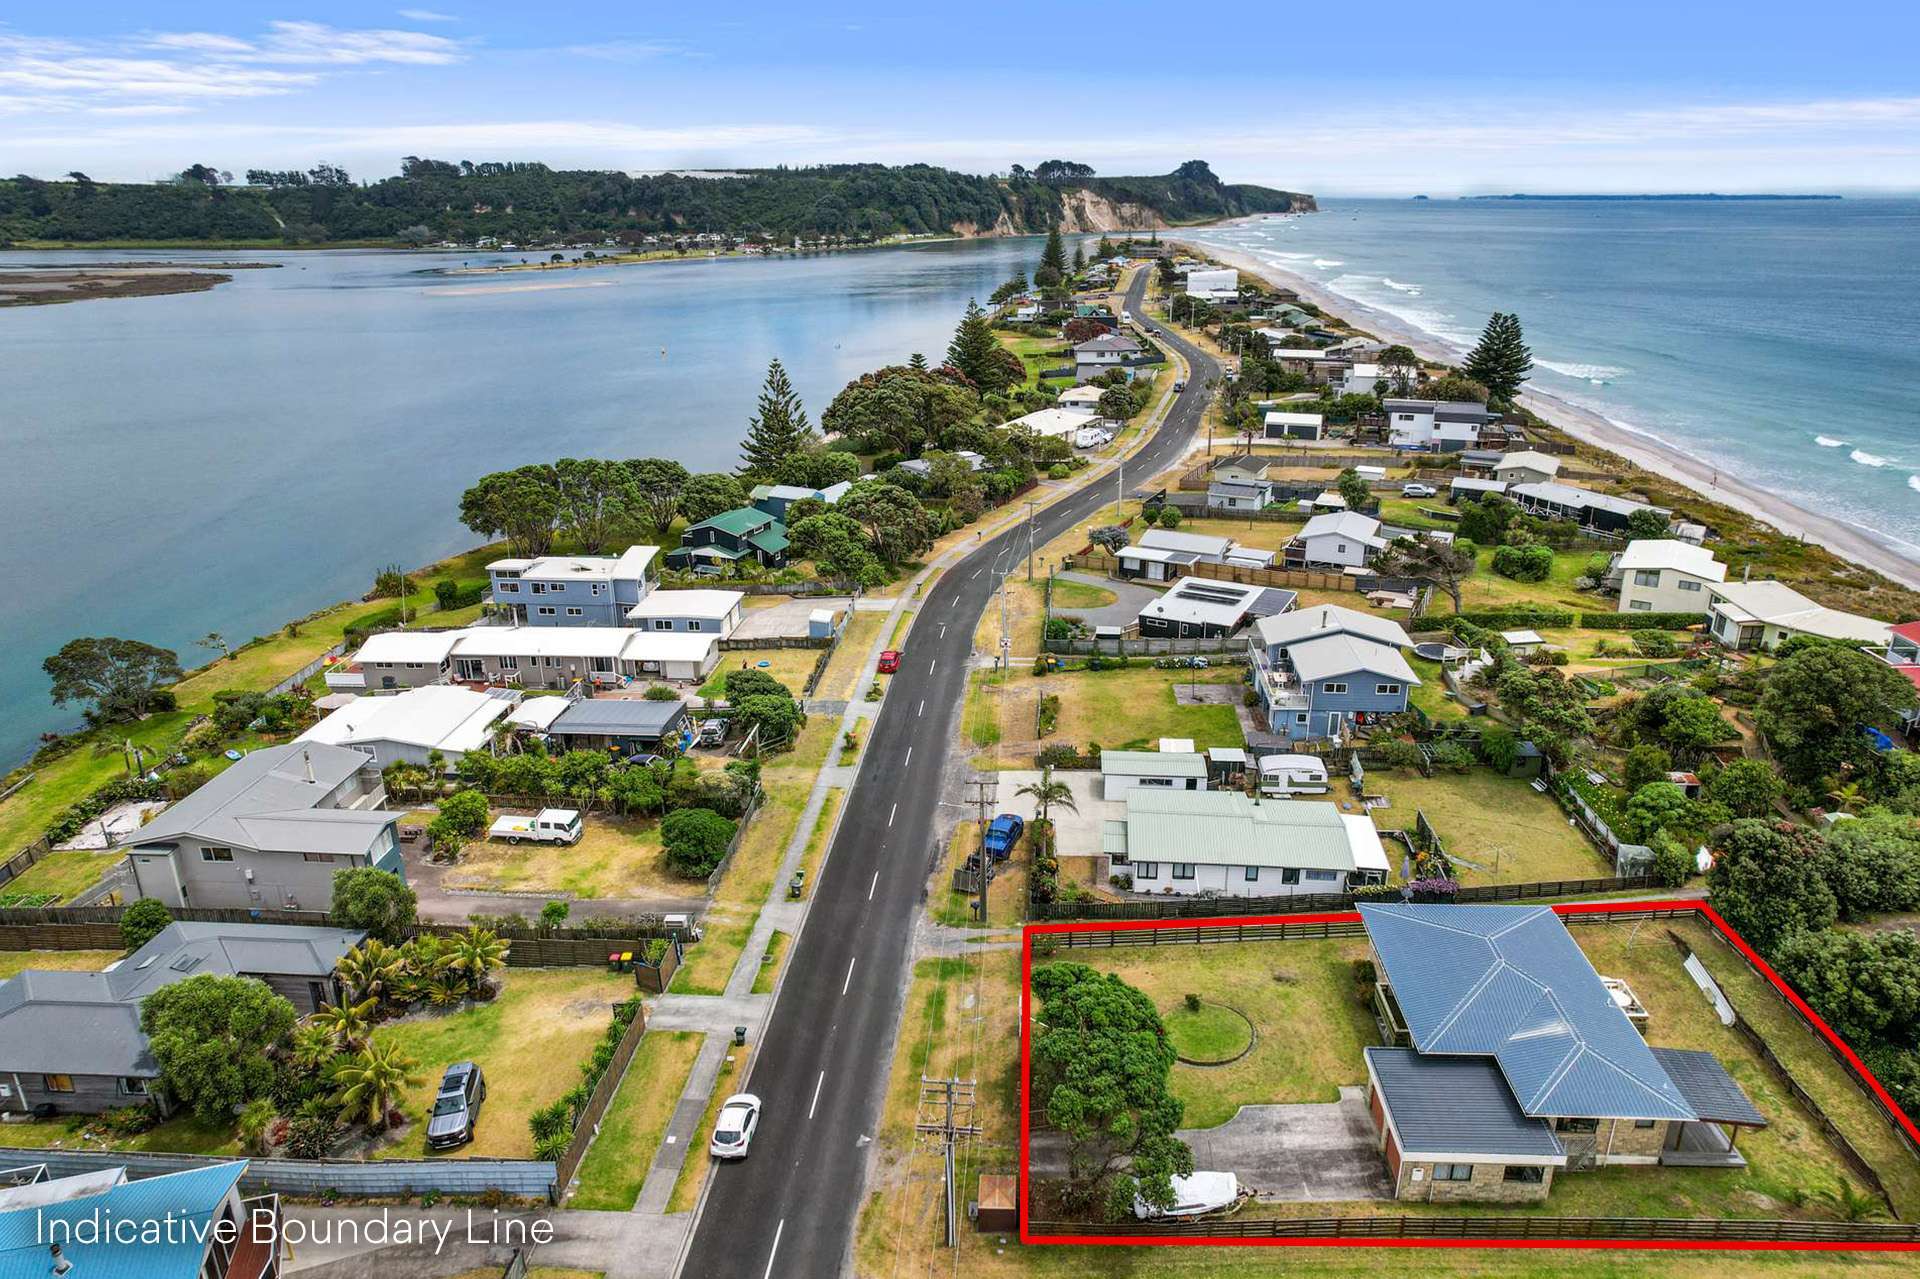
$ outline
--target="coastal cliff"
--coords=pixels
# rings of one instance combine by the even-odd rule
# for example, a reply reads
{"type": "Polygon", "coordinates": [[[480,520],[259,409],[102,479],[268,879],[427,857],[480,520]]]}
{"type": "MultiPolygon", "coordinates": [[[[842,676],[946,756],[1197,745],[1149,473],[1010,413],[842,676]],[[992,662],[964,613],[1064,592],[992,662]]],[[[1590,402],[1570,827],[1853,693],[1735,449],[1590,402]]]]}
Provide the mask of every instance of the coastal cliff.
{"type": "Polygon", "coordinates": [[[1055,224],[1072,233],[1159,229],[1251,214],[1312,211],[1313,196],[1254,185],[1222,183],[1205,161],[1189,161],[1166,175],[1102,177],[1086,166],[1058,160],[1001,175],[970,175],[930,165],[829,165],[810,168],[633,174],[593,170],[556,170],[537,163],[460,164],[408,157],[400,175],[361,185],[331,165],[308,171],[249,171],[244,186],[201,166],[168,182],[136,184],[21,177],[0,181],[0,244],[142,241],[184,244],[223,241],[420,245],[438,241],[548,244],[586,238],[629,242],[706,233],[777,241],[838,236],[861,241],[901,235],[1021,235],[1042,233],[1055,224]]]}

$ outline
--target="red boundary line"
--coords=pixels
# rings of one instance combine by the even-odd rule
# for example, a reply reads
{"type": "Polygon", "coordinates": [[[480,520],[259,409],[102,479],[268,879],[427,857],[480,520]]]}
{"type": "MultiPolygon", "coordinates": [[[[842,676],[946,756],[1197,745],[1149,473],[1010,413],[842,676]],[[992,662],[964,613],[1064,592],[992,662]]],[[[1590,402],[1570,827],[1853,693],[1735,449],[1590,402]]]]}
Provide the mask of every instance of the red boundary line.
{"type": "MultiPolygon", "coordinates": [[[[1544,1239],[1483,1240],[1410,1237],[1339,1238],[1278,1236],[1250,1238],[1134,1235],[1037,1235],[1029,1233],[1029,1175],[1033,938],[1050,933],[1200,928],[1282,923],[1300,924],[1357,922],[1361,917],[1358,911],[1347,912],[1112,921],[1075,921],[1025,925],[1022,946],[1019,1202],[1021,1243],[1033,1245],[1362,1247],[1575,1249],[1579,1248],[1744,1251],[1920,1251],[1920,1243],[1884,1242],[1877,1243],[1686,1240],[1544,1239]]],[[[1668,909],[1690,911],[1709,923],[1781,993],[1806,1022],[1855,1068],[1911,1137],[1920,1142],[1920,1130],[1861,1059],[1711,906],[1698,899],[1654,901],[1569,903],[1550,906],[1558,915],[1599,914],[1668,909]]]]}

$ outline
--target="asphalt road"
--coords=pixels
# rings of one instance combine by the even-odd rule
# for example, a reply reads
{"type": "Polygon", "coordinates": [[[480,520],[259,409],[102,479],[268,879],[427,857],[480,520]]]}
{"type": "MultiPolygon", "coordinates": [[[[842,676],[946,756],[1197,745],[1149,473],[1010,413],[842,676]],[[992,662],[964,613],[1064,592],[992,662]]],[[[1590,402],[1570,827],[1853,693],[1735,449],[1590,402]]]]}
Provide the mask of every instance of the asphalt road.
{"type": "MultiPolygon", "coordinates": [[[[864,1187],[868,1142],[879,1124],[900,1017],[910,946],[936,832],[944,827],[938,805],[966,688],[972,636],[997,586],[995,566],[1003,557],[1008,568],[1027,545],[1027,529],[1021,524],[988,540],[942,576],[922,604],[873,729],[822,879],[743,1090],[760,1096],[764,1112],[747,1160],[717,1168],[682,1273],[685,1279],[768,1279],[772,1276],[836,1279],[845,1272],[864,1187]]],[[[1189,382],[1148,444],[1127,463],[1126,476],[1150,477],[1180,458],[1200,423],[1216,361],[1177,337],[1160,337],[1190,362],[1189,382]]],[[[1112,474],[1037,514],[1033,546],[1049,541],[1116,496],[1112,474]]],[[[1128,309],[1140,314],[1146,277],[1143,271],[1128,296],[1128,309]]]]}

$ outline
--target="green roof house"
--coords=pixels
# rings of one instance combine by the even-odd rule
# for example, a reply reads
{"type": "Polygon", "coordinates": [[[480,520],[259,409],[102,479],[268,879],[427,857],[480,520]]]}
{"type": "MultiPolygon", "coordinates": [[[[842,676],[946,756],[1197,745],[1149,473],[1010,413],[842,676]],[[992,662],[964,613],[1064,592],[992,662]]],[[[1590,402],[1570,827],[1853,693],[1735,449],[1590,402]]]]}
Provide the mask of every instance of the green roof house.
{"type": "Polygon", "coordinates": [[[743,561],[751,560],[768,569],[786,566],[789,543],[784,522],[765,511],[749,506],[726,511],[688,527],[682,535],[682,545],[667,553],[665,560],[670,567],[720,573],[743,561]]]}

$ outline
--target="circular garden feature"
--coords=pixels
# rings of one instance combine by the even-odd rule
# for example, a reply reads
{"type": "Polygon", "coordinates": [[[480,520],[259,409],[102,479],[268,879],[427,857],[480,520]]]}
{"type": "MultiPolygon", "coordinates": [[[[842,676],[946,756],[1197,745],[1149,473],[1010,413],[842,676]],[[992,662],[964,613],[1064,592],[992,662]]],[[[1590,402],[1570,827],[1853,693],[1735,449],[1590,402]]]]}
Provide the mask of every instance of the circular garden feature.
{"type": "Polygon", "coordinates": [[[1220,1066],[1236,1061],[1251,1051],[1256,1037],[1253,1025],[1245,1015],[1231,1006],[1189,998],[1185,1004],[1164,1015],[1163,1021],[1178,1061],[1193,1066],[1220,1066]]]}

